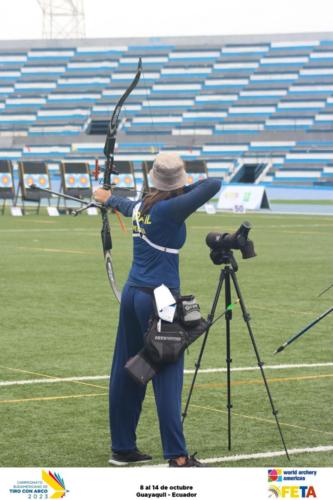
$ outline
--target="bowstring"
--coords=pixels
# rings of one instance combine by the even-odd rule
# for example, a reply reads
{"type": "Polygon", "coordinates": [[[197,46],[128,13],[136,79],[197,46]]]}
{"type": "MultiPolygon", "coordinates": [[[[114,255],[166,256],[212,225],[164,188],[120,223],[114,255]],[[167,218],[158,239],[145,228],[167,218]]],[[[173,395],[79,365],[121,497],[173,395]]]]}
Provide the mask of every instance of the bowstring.
{"type": "MultiPolygon", "coordinates": [[[[156,145],[158,143],[156,130],[155,125],[153,118],[153,116],[150,98],[149,99],[150,94],[150,90],[148,86],[147,79],[145,79],[145,75],[144,66],[142,66],[142,80],[144,84],[144,88],[146,89],[146,97],[148,113],[149,116],[151,121],[151,126],[153,133],[153,137],[156,145]]],[[[157,146],[151,146],[151,153],[156,154],[158,153],[158,149],[157,146]]]]}
{"type": "MultiPolygon", "coordinates": [[[[122,105],[120,111],[118,115],[116,124],[117,128],[117,135],[121,132],[127,120],[127,116],[128,112],[126,108],[126,100],[122,105]],[[123,117],[121,119],[120,117],[122,113],[123,117]]],[[[123,233],[129,234],[128,233],[127,229],[122,219],[120,212],[114,208],[113,210],[117,218],[120,227],[123,233]]],[[[115,146],[113,153],[113,161],[112,168],[116,167],[116,163],[115,158],[118,145],[118,141],[116,136],[115,146]]],[[[110,193],[112,196],[112,189],[116,186],[112,186],[112,180],[110,176],[110,193]]],[[[126,90],[126,88],[121,89],[122,95],[126,90]]],[[[116,104],[117,107],[117,101],[116,104]]],[[[111,175],[112,177],[112,172],[111,175]]]]}
{"type": "MultiPolygon", "coordinates": [[[[153,118],[151,103],[149,98],[150,94],[147,79],[145,79],[145,74],[144,67],[142,64],[141,76],[141,80],[145,91],[143,101],[145,100],[147,103],[147,108],[148,112],[151,122],[151,127],[153,132],[153,136],[155,143],[158,143],[156,130],[155,125],[153,118]]],[[[123,119],[120,119],[118,132],[122,131],[128,118],[129,114],[127,107],[129,103],[124,102],[122,106],[123,115],[123,119]],[[121,126],[121,122],[125,122],[123,126],[121,126]]],[[[121,228],[123,232],[128,232],[123,222],[120,214],[118,210],[114,209],[114,211],[118,219],[121,228]]],[[[118,141],[116,141],[115,149],[114,154],[114,164],[116,168],[116,163],[115,158],[118,145],[118,141]]],[[[158,152],[158,148],[155,146],[151,146],[151,152],[156,154],[158,152]]],[[[134,93],[139,87],[141,82],[139,81],[138,86],[134,89],[134,93]]],[[[143,190],[143,185],[142,184],[141,194],[143,190]]],[[[135,190],[138,194],[140,191],[135,190]]],[[[111,192],[112,194],[112,187],[111,192]]]]}

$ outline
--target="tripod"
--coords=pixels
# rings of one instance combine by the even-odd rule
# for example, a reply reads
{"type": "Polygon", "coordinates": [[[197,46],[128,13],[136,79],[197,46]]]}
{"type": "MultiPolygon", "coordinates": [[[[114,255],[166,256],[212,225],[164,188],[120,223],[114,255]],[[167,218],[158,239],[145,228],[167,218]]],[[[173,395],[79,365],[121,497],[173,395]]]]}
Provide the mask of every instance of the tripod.
{"type": "Polygon", "coordinates": [[[198,359],[195,365],[195,371],[183,413],[183,422],[187,415],[190,402],[198,372],[200,367],[210,328],[213,322],[215,313],[219,300],[223,284],[225,284],[225,304],[226,344],[227,382],[228,438],[228,450],[231,450],[231,412],[232,408],[231,393],[231,328],[232,312],[230,308],[231,300],[231,282],[233,283],[247,328],[266,390],[267,394],[280,436],[287,458],[290,460],[288,452],[278,418],[278,412],[274,405],[273,401],[264,370],[264,364],[261,360],[254,336],[250,323],[250,316],[246,309],[245,305],[236,276],[238,266],[231,250],[222,250],[219,257],[218,264],[225,264],[220,273],[220,277],[211,310],[208,316],[209,327],[205,333],[198,359]]]}

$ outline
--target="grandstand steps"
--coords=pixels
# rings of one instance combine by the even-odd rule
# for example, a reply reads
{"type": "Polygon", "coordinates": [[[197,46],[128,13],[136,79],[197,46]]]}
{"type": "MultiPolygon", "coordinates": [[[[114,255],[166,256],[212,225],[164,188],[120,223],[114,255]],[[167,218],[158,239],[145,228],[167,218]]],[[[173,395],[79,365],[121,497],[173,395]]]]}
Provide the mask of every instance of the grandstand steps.
{"type": "Polygon", "coordinates": [[[228,182],[235,183],[253,183],[251,184],[257,183],[257,180],[266,169],[267,165],[266,163],[256,163],[244,162],[239,165],[228,179],[228,182]]]}
{"type": "Polygon", "coordinates": [[[23,159],[35,157],[39,159],[70,158],[102,158],[106,128],[115,104],[130,82],[135,72],[139,55],[143,57],[143,73],[141,81],[124,106],[117,143],[117,156],[150,157],[159,149],[176,149],[186,158],[206,159],[210,173],[231,178],[239,164],[254,163],[267,165],[255,181],[262,182],[312,185],[331,182],[331,163],[333,159],[333,33],[319,34],[313,33],[263,36],[192,37],[180,38],[170,37],[157,40],[145,39],[26,41],[0,42],[0,157],[23,159]]]}

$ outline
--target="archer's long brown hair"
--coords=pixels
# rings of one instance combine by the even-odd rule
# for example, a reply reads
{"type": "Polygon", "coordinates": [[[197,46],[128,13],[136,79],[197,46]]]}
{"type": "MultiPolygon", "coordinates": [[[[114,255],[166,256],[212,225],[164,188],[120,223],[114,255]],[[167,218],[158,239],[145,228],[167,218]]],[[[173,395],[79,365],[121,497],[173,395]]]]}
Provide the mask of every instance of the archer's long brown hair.
{"type": "Polygon", "coordinates": [[[184,191],[183,187],[170,191],[161,191],[157,190],[153,192],[146,195],[144,199],[142,208],[141,212],[143,216],[144,215],[147,214],[154,204],[158,203],[157,202],[166,200],[180,195],[184,193],[184,191]]]}

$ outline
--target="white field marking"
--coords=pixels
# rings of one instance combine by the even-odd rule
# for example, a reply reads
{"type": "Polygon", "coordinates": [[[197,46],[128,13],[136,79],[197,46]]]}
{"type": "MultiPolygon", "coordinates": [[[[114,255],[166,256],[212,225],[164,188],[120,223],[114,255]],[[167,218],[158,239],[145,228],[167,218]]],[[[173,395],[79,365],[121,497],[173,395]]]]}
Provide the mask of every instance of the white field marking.
{"type": "MultiPolygon", "coordinates": [[[[2,233],[9,233],[44,232],[42,233],[49,232],[82,233],[90,235],[95,235],[95,232],[78,228],[1,228],[0,231],[2,233]]],[[[280,224],[269,224],[268,226],[258,227],[255,229],[262,229],[266,230],[268,228],[293,228],[297,227],[301,228],[318,227],[318,228],[331,227],[333,226],[333,224],[326,224],[323,220],[323,223],[312,223],[280,224]]],[[[204,229],[204,227],[200,225],[191,225],[189,229],[204,229]]],[[[308,214],[300,214],[299,219],[308,218],[308,214]]],[[[284,218],[280,216],[285,214],[282,211],[277,218],[284,218]]],[[[324,214],[311,214],[317,217],[324,214]]],[[[267,216],[264,214],[260,214],[263,219],[267,216]]],[[[217,213],[216,216],[224,215],[226,214],[217,213]]],[[[277,214],[273,214],[268,216],[269,218],[277,214]]],[[[55,220],[50,222],[55,223],[55,220]]]]}
{"type": "MultiPolygon", "coordinates": [[[[333,362],[326,362],[324,363],[320,363],[298,364],[292,364],[270,365],[264,365],[264,369],[280,370],[287,369],[307,368],[328,367],[333,367],[333,362]]],[[[257,365],[252,367],[237,367],[231,368],[231,371],[236,372],[240,372],[255,371],[260,369],[257,365]]],[[[223,373],[227,372],[227,368],[206,368],[208,369],[199,370],[199,373],[216,373],[223,372],[223,373]]],[[[193,369],[187,369],[189,370],[184,370],[184,374],[192,374],[196,371],[193,369]]]]}
{"type": "Polygon", "coordinates": [[[60,377],[40,379],[32,379],[13,381],[1,381],[0,386],[24,385],[45,384],[56,383],[71,382],[80,381],[103,380],[109,379],[109,375],[104,375],[98,376],[88,376],[72,377],[60,378],[60,377]]]}
{"type": "Polygon", "coordinates": [[[31,220],[28,222],[35,224],[56,224],[56,221],[41,221],[43,220],[39,221],[31,220]]]}
{"type": "MultiPolygon", "coordinates": [[[[328,224],[324,222],[320,223],[298,224],[271,224],[259,226],[256,226],[256,230],[266,230],[267,228],[272,229],[277,229],[281,228],[285,229],[298,228],[322,228],[333,227],[333,223],[328,224]]],[[[203,226],[192,225],[191,224],[190,229],[205,229],[205,227],[203,226]]]]}
{"type": "Polygon", "coordinates": [[[90,252],[78,250],[68,249],[47,248],[35,247],[31,247],[19,246],[18,249],[23,250],[30,250],[42,252],[55,253],[77,254],[84,255],[96,256],[100,255],[99,253],[95,252],[90,252]]]}
{"type": "MultiPolygon", "coordinates": [[[[22,233],[29,232],[27,233],[36,232],[41,232],[45,233],[46,232],[68,232],[82,233],[86,234],[86,233],[84,229],[72,228],[52,228],[48,229],[43,227],[44,228],[10,228],[0,229],[1,234],[2,233],[22,233]]],[[[89,233],[92,234],[92,232],[89,233]]]]}
{"type": "MultiPolygon", "coordinates": [[[[234,462],[244,460],[250,460],[264,458],[269,458],[283,456],[285,455],[285,450],[280,450],[282,451],[265,452],[250,454],[237,455],[231,456],[217,457],[204,459],[200,459],[201,462],[208,464],[227,462],[234,462]]],[[[317,446],[319,447],[307,448],[301,448],[289,449],[288,452],[289,455],[294,455],[308,453],[316,453],[333,451],[333,446],[317,446]]],[[[167,464],[156,464],[149,467],[167,467],[167,464]]]]}
{"type": "MultiPolygon", "coordinates": [[[[57,383],[81,381],[101,380],[105,380],[109,379],[109,375],[97,375],[95,376],[90,376],[68,377],[64,378],[58,377],[59,378],[32,379],[22,380],[0,381],[0,386],[27,385],[57,383]]],[[[276,370],[291,369],[306,368],[329,367],[333,367],[333,362],[328,362],[324,363],[302,364],[263,365],[265,370],[276,370]]],[[[207,368],[207,369],[198,370],[200,374],[220,373],[221,372],[225,373],[228,369],[224,368],[207,368]]],[[[241,367],[231,368],[231,372],[239,372],[256,371],[260,369],[257,365],[252,367],[241,367]]],[[[187,369],[183,371],[185,375],[194,374],[195,370],[193,369],[187,369]]]]}

